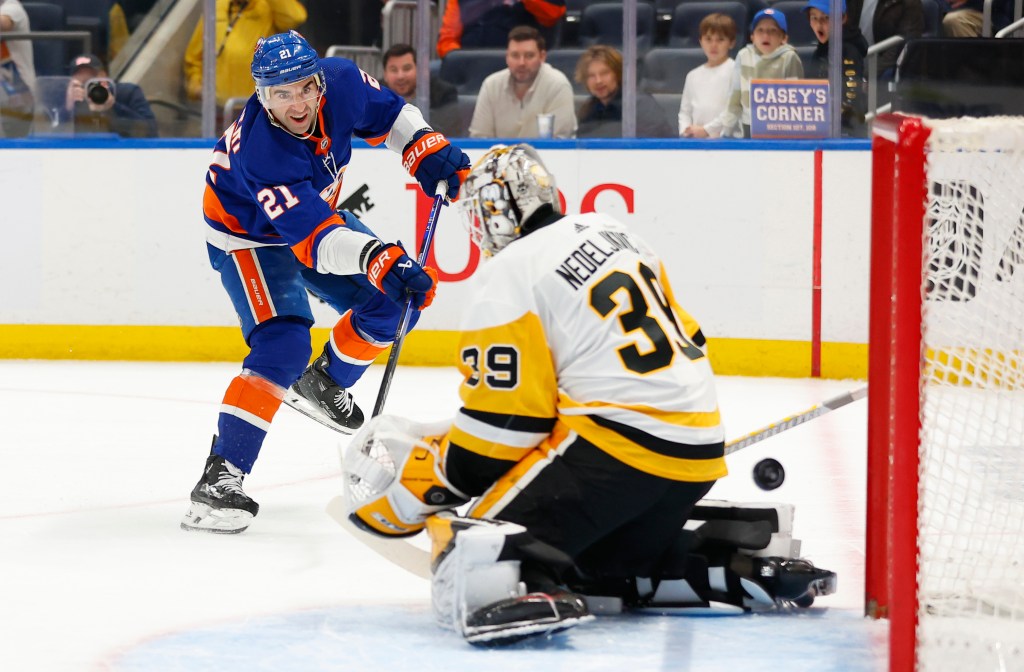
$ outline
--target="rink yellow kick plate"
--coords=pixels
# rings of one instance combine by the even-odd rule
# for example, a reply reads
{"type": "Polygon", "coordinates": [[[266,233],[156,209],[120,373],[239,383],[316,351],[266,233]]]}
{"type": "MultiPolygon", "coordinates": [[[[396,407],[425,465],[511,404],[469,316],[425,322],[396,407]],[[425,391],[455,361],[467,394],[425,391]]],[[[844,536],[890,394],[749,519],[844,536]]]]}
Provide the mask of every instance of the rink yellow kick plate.
{"type": "MultiPolygon", "coordinates": [[[[0,359],[53,359],[151,361],[241,361],[248,351],[237,327],[194,327],[90,325],[0,325],[0,359]]],[[[708,341],[713,369],[720,375],[807,377],[811,375],[810,342],[748,339],[712,338],[708,341]]],[[[400,361],[404,365],[447,366],[455,365],[458,331],[411,331],[403,345],[400,361]]],[[[821,374],[823,378],[848,379],[865,379],[867,374],[867,345],[853,343],[822,343],[821,374]]],[[[315,327],[312,331],[313,356],[318,356],[328,335],[328,329],[315,327]]],[[[386,362],[388,350],[376,359],[381,364],[386,362]]]]}

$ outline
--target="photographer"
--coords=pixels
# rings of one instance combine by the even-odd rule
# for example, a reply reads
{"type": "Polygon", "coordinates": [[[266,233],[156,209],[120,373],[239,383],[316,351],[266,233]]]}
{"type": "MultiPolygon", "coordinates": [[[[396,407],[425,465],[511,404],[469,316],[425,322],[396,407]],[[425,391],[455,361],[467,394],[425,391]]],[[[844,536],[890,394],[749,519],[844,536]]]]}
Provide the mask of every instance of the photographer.
{"type": "Polygon", "coordinates": [[[128,83],[116,83],[110,79],[101,61],[94,55],[82,55],[73,59],[69,67],[70,80],[65,97],[65,110],[74,120],[75,133],[112,133],[125,137],[157,137],[156,119],[140,86],[128,83]]]}

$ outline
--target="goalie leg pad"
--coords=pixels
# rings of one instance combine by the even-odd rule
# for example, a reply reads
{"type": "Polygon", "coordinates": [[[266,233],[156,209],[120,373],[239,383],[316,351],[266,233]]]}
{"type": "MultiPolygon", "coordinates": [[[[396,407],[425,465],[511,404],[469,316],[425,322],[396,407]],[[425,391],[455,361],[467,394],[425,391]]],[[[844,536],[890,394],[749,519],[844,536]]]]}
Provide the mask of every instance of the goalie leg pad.
{"type": "Polygon", "coordinates": [[[520,583],[520,561],[511,559],[499,561],[509,536],[524,532],[525,528],[515,524],[463,518],[445,514],[429,517],[426,525],[432,544],[432,607],[437,625],[463,633],[466,614],[493,602],[525,594],[525,586],[520,583]]]}
{"type": "Polygon", "coordinates": [[[729,566],[710,565],[700,556],[693,556],[686,578],[663,578],[657,579],[638,577],[635,581],[635,595],[625,601],[631,609],[661,613],[676,613],[721,615],[769,611],[792,606],[803,608],[812,606],[816,597],[835,593],[837,580],[835,573],[815,566],[805,559],[773,557],[763,558],[736,554],[729,566]]]}
{"type": "Polygon", "coordinates": [[[451,423],[418,423],[392,416],[379,416],[369,422],[356,436],[342,458],[343,484],[347,510],[351,521],[363,530],[385,537],[410,536],[422,531],[429,515],[467,503],[468,498],[449,484],[438,467],[442,435],[451,423]]]}
{"type": "Polygon", "coordinates": [[[715,500],[700,500],[685,529],[662,560],[654,576],[593,584],[586,581],[570,584],[585,594],[619,597],[628,608],[679,613],[732,613],[769,610],[787,606],[809,607],[817,596],[835,593],[836,577],[834,572],[816,567],[809,561],[799,558],[800,541],[792,538],[794,506],[787,504],[738,504],[715,500]]]}
{"type": "Polygon", "coordinates": [[[721,500],[704,499],[697,502],[687,527],[696,531],[699,544],[712,543],[726,544],[734,547],[741,553],[758,557],[781,557],[794,558],[800,555],[801,541],[793,538],[794,505],[783,503],[738,503],[721,500]]]}
{"type": "Polygon", "coordinates": [[[433,548],[432,605],[435,619],[441,627],[454,630],[472,644],[489,645],[509,644],[527,637],[555,633],[593,619],[583,599],[567,591],[529,592],[522,578],[520,557],[535,555],[539,543],[521,525],[487,520],[462,518],[444,513],[427,519],[427,528],[433,548]]]}

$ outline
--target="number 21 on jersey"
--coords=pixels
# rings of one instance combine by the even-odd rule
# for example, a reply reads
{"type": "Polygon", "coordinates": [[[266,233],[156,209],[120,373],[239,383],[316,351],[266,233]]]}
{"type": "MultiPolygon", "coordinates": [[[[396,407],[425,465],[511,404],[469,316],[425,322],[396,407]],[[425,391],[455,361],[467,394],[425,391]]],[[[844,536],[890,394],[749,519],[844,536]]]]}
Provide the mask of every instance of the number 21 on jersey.
{"type": "Polygon", "coordinates": [[[274,220],[286,210],[290,209],[299,203],[299,199],[292,194],[289,188],[283,185],[280,185],[272,188],[265,188],[257,193],[257,199],[261,204],[265,213],[269,219],[274,220]],[[280,204],[278,201],[278,195],[274,191],[278,192],[282,200],[280,204]]]}

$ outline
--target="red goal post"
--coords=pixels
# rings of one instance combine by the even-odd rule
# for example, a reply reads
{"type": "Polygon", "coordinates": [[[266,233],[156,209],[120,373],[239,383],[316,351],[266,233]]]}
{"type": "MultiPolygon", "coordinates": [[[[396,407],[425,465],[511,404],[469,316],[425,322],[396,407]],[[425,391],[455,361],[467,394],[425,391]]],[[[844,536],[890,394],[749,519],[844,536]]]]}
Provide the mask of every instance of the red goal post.
{"type": "Polygon", "coordinates": [[[890,671],[1024,669],[1024,118],[934,120],[883,114],[873,122],[872,245],[869,342],[868,469],[865,607],[869,616],[890,619],[890,671]]]}

